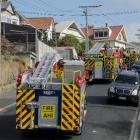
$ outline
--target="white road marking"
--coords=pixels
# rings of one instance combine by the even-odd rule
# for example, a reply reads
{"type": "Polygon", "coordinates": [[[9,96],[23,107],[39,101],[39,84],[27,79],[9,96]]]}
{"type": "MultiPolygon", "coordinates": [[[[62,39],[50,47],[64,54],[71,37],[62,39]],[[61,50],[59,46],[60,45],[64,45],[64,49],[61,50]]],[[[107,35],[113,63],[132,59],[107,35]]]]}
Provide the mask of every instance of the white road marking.
{"type": "Polygon", "coordinates": [[[14,103],[13,103],[2,108],[0,108],[0,112],[6,111],[5,110],[10,108],[16,105],[15,101],[14,103]]]}
{"type": "Polygon", "coordinates": [[[96,133],[98,132],[94,130],[91,132],[96,133]]]}

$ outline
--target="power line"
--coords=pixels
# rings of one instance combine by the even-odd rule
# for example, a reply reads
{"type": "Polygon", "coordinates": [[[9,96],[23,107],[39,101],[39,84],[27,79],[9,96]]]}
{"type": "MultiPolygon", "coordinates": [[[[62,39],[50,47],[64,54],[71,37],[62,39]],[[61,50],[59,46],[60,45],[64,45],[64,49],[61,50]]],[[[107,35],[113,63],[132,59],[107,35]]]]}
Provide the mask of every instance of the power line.
{"type": "Polygon", "coordinates": [[[88,10],[91,8],[96,8],[102,6],[100,5],[96,6],[80,6],[78,7],[84,9],[83,13],[85,14],[85,18],[86,28],[86,45],[85,52],[87,53],[89,50],[89,44],[88,31],[88,10]]]}
{"type": "MultiPolygon", "coordinates": [[[[47,12],[33,11],[35,12],[31,11],[21,10],[20,11],[26,14],[41,15],[45,15],[60,16],[85,16],[85,13],[84,15],[82,14],[70,14],[63,12],[65,13],[59,13],[61,14],[55,13],[51,12],[53,11],[48,11],[48,14],[47,12]]],[[[140,14],[140,10],[133,10],[129,11],[125,11],[117,12],[108,13],[104,13],[96,14],[98,13],[92,14],[88,14],[89,17],[96,16],[120,16],[127,15],[136,14],[140,14]]]]}

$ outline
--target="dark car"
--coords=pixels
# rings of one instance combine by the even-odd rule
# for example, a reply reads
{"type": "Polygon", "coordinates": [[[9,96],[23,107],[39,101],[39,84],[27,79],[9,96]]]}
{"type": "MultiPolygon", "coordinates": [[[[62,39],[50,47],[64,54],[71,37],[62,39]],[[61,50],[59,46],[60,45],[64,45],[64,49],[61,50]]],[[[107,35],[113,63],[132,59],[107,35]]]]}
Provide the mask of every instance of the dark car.
{"type": "Polygon", "coordinates": [[[137,60],[132,66],[132,70],[136,70],[139,74],[140,72],[140,60],[137,60]]]}
{"type": "Polygon", "coordinates": [[[116,78],[111,84],[111,85],[108,89],[108,97],[109,101],[112,101],[112,99],[119,99],[132,101],[135,105],[138,105],[139,103],[139,94],[140,94],[139,92],[140,88],[139,81],[139,77],[138,72],[134,71],[121,71],[116,78]]]}

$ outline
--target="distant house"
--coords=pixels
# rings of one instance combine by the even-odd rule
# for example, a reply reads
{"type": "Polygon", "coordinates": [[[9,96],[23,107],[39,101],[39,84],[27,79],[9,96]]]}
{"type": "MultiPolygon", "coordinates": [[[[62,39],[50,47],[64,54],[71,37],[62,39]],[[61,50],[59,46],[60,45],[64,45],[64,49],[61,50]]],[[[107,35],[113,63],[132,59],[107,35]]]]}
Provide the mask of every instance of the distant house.
{"type": "MultiPolygon", "coordinates": [[[[93,26],[88,26],[88,38],[92,40],[93,40],[94,36],[94,33],[93,26]]],[[[81,29],[85,35],[86,37],[86,28],[81,28],[81,29]]]]}
{"type": "Polygon", "coordinates": [[[59,38],[65,37],[67,35],[72,35],[76,37],[79,41],[84,41],[85,39],[85,35],[79,27],[74,21],[64,21],[57,23],[55,26],[55,30],[58,37],[59,38]]]}
{"type": "MultiPolygon", "coordinates": [[[[109,46],[113,48],[114,47],[120,47],[118,48],[122,47],[125,48],[127,43],[127,36],[124,28],[123,25],[119,25],[117,26],[112,26],[100,27],[96,28],[94,27],[90,27],[88,30],[88,34],[89,38],[97,42],[103,42],[108,43],[109,46]]],[[[86,35],[84,27],[82,30],[83,30],[86,35]]]]}
{"type": "Polygon", "coordinates": [[[23,20],[23,16],[16,11],[14,6],[13,5],[10,1],[3,1],[1,4],[1,22],[13,24],[19,25],[22,20],[23,20]]]}
{"type": "Polygon", "coordinates": [[[21,23],[25,24],[30,25],[35,28],[37,29],[41,29],[47,33],[47,40],[51,40],[52,38],[52,36],[54,28],[54,19],[51,17],[39,17],[37,18],[28,18],[26,19],[21,23]]]}

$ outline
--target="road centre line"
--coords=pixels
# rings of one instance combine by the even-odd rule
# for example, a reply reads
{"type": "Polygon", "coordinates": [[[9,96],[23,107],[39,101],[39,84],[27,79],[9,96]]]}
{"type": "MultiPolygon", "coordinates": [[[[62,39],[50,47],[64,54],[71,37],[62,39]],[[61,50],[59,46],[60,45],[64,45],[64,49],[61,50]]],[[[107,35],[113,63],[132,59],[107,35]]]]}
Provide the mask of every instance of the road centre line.
{"type": "Polygon", "coordinates": [[[8,105],[1,108],[0,107],[0,112],[4,112],[3,111],[12,107],[16,105],[15,101],[14,103],[8,105]]]}

